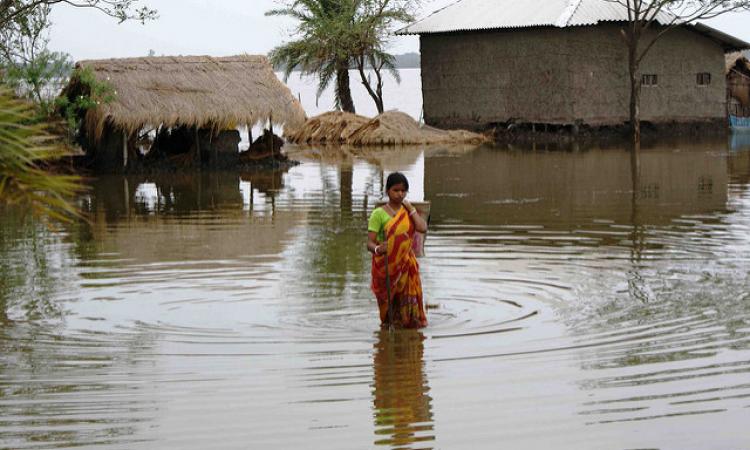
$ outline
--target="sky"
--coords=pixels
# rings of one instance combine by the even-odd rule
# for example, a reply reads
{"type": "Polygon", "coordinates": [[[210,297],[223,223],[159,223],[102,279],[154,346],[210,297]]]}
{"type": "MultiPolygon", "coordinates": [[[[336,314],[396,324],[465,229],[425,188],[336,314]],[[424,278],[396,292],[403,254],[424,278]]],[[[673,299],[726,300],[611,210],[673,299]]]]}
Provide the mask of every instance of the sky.
{"type": "MultiPolygon", "coordinates": [[[[63,4],[53,7],[50,49],[70,53],[74,60],[111,58],[116,57],[147,56],[152,49],[158,55],[201,55],[224,56],[243,53],[254,54],[265,54],[271,49],[289,39],[295,23],[286,18],[265,16],[264,12],[278,6],[275,0],[141,0],[159,11],[159,18],[144,25],[134,22],[120,23],[96,11],[74,8],[63,4]]],[[[750,43],[750,11],[722,16],[704,23],[750,43]]],[[[418,52],[420,47],[416,36],[393,36],[390,49],[394,53],[418,52]]],[[[425,0],[417,17],[422,17],[456,0],[425,0]]]]}

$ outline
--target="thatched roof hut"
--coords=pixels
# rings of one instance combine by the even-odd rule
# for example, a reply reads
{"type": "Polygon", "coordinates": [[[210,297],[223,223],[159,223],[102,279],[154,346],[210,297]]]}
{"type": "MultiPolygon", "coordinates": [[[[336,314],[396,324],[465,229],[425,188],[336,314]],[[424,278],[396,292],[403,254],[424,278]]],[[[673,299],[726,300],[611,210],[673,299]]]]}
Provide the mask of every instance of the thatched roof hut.
{"type": "Polygon", "coordinates": [[[727,87],[730,96],[729,109],[730,114],[741,116],[750,116],[750,60],[740,52],[725,55],[726,65],[727,87]]]}
{"type": "MultiPolygon", "coordinates": [[[[305,113],[288,88],[276,77],[270,64],[265,56],[239,55],[229,57],[183,56],[149,57],[82,61],[76,66],[90,68],[98,80],[108,82],[116,91],[115,100],[88,111],[84,121],[90,136],[99,138],[107,125],[132,133],[146,126],[182,126],[217,129],[233,128],[239,125],[251,126],[269,119],[272,115],[274,123],[296,125],[305,121],[305,113]]],[[[75,90],[75,79],[66,90],[75,90]]]]}
{"type": "Polygon", "coordinates": [[[194,164],[215,164],[228,161],[230,165],[237,160],[239,137],[236,127],[263,124],[271,119],[274,125],[295,127],[304,122],[306,114],[290,90],[277,78],[266,56],[239,55],[227,57],[189,56],[149,57],[82,61],[76,64],[78,69],[85,69],[72,78],[62,95],[71,100],[81,95],[89,95],[92,89],[90,77],[107,85],[113,92],[113,101],[103,101],[93,108],[83,111],[80,139],[92,167],[99,171],[120,171],[128,167],[131,161],[142,160],[136,141],[142,130],[159,130],[154,143],[147,152],[151,160],[186,153],[185,163],[194,164]]]}

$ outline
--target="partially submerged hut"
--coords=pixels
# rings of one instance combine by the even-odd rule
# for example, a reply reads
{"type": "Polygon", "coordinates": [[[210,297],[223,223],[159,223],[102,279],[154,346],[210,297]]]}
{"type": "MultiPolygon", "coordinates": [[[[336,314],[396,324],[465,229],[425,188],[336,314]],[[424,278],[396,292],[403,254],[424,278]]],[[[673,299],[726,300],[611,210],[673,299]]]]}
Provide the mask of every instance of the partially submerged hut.
{"type": "Polygon", "coordinates": [[[726,70],[729,114],[737,116],[742,116],[746,117],[750,116],[750,60],[741,53],[733,53],[726,56],[726,70]]]}
{"type": "MultiPolygon", "coordinates": [[[[622,30],[628,19],[627,9],[618,2],[605,0],[459,0],[396,33],[420,35],[422,91],[425,123],[442,128],[483,128],[514,123],[605,126],[628,122],[629,87],[627,49],[622,40],[622,30]]],[[[677,122],[706,122],[724,125],[726,121],[724,62],[725,53],[750,48],[750,44],[700,23],[679,26],[660,38],[641,62],[641,119],[655,124],[677,122]]],[[[662,33],[674,17],[662,10],[644,36],[645,42],[662,33]]]]}
{"type": "MultiPolygon", "coordinates": [[[[145,130],[156,131],[155,145],[180,146],[172,151],[182,152],[195,163],[217,162],[224,157],[231,159],[237,158],[240,139],[238,127],[269,123],[284,126],[297,126],[305,121],[305,112],[291,92],[277,77],[265,56],[239,55],[227,57],[187,56],[150,57],[80,61],[76,68],[88,68],[97,80],[110,85],[113,90],[114,100],[101,103],[86,112],[82,122],[81,143],[96,169],[107,171],[121,171],[131,161],[142,156],[136,146],[136,141],[145,130]]],[[[88,93],[81,79],[74,78],[62,93],[69,98],[88,93]]]]}

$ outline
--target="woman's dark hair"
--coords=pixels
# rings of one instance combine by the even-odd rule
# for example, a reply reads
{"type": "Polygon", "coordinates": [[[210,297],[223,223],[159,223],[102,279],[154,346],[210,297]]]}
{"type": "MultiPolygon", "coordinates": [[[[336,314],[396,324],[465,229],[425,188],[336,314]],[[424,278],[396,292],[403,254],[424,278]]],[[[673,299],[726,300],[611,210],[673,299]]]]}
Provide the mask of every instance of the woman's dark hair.
{"type": "Polygon", "coordinates": [[[386,192],[391,188],[397,184],[403,184],[407,192],[409,189],[409,185],[408,181],[406,177],[403,173],[397,172],[393,172],[387,177],[386,186],[386,192]]]}

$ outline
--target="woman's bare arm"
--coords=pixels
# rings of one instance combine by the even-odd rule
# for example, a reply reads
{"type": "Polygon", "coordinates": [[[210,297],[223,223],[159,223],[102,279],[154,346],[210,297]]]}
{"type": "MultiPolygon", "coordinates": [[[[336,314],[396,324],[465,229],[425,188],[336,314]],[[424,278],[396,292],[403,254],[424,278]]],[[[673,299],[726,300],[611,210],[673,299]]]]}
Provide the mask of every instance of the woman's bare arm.
{"type": "Polygon", "coordinates": [[[377,233],[368,231],[368,238],[367,247],[368,251],[377,255],[382,254],[385,250],[384,245],[380,245],[377,239],[377,233]]]}
{"type": "Polygon", "coordinates": [[[427,230],[427,225],[425,221],[416,210],[414,206],[407,200],[404,200],[402,203],[407,210],[414,223],[416,231],[424,234],[427,230]]]}

